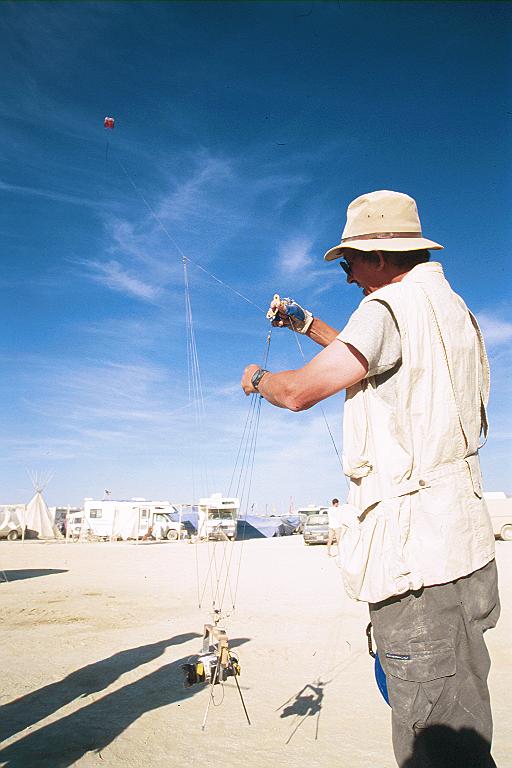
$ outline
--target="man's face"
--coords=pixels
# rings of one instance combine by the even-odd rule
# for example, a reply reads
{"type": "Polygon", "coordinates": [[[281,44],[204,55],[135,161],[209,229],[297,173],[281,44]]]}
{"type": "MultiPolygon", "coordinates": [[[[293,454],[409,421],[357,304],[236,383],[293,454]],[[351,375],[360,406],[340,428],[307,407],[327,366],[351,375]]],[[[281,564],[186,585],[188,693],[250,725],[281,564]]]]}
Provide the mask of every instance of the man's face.
{"type": "Polygon", "coordinates": [[[344,260],[350,269],[346,279],[349,284],[355,283],[362,289],[365,296],[377,290],[386,284],[379,261],[368,261],[363,259],[362,255],[352,251],[346,251],[344,254],[344,260]]]}

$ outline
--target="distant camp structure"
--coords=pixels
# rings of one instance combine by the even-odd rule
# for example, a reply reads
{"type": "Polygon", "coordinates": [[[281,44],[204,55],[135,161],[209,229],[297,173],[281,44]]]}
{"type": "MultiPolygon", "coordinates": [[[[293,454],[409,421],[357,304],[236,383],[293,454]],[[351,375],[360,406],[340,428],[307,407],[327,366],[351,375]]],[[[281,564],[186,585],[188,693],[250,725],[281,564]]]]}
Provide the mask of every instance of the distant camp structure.
{"type": "Polygon", "coordinates": [[[23,538],[32,539],[42,539],[46,540],[61,539],[62,535],[55,523],[54,515],[48,506],[43,496],[43,492],[51,480],[52,474],[43,475],[28,472],[30,477],[35,491],[34,495],[26,507],[23,516],[24,533],[23,538]]]}
{"type": "Polygon", "coordinates": [[[26,508],[24,516],[25,532],[25,538],[50,539],[61,539],[62,535],[55,524],[51,513],[42,494],[42,489],[36,489],[34,496],[28,504],[26,508]]]}
{"type": "Polygon", "coordinates": [[[34,496],[28,504],[0,504],[0,539],[3,538],[14,541],[18,539],[28,539],[51,540],[62,539],[63,537],[54,521],[54,512],[48,507],[40,489],[36,489],[34,496]]]}
{"type": "Polygon", "coordinates": [[[85,541],[105,540],[154,539],[178,540],[186,537],[187,531],[180,519],[181,512],[179,506],[172,504],[168,501],[153,501],[138,497],[127,500],[111,499],[108,491],[108,498],[100,500],[89,498],[84,499],[84,508],[69,513],[66,518],[66,539],[85,541]]]}

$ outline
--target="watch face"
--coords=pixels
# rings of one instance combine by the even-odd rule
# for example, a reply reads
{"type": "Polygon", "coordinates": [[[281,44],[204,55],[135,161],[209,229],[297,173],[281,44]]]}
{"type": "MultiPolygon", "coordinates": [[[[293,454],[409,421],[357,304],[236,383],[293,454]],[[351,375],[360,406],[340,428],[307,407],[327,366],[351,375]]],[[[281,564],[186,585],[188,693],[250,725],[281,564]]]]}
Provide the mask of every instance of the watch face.
{"type": "Polygon", "coordinates": [[[263,376],[267,371],[262,369],[258,369],[253,375],[251,379],[252,386],[256,389],[258,389],[259,384],[263,376]]]}

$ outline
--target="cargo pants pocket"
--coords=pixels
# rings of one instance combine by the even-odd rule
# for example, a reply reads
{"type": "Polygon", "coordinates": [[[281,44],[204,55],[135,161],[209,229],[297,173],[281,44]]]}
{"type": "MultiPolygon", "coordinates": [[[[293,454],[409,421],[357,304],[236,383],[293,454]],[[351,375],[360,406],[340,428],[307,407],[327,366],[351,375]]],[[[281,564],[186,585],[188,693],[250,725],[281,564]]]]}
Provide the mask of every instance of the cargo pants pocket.
{"type": "Polygon", "coordinates": [[[393,719],[417,731],[426,726],[431,715],[444,690],[446,679],[456,674],[456,657],[453,644],[449,639],[419,642],[409,642],[406,647],[386,649],[382,654],[382,662],[386,673],[389,697],[393,713],[393,719]]]}

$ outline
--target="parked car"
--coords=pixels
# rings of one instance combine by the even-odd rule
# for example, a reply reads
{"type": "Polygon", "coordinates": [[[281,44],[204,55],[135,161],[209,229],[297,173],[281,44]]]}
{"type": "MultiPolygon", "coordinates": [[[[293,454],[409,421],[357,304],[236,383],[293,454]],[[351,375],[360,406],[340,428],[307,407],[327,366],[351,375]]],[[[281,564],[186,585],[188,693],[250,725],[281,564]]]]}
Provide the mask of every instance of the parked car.
{"type": "Polygon", "coordinates": [[[307,520],[304,525],[303,538],[305,545],[314,544],[326,544],[328,539],[329,526],[328,523],[328,514],[321,514],[319,515],[309,515],[307,520]]]}
{"type": "Polygon", "coordinates": [[[299,534],[303,534],[304,530],[304,527],[308,519],[309,515],[302,513],[297,513],[298,519],[299,517],[299,522],[295,531],[293,532],[299,534]]]}
{"type": "Polygon", "coordinates": [[[179,521],[174,521],[169,513],[154,513],[152,531],[152,536],[157,539],[177,540],[187,536],[187,530],[183,523],[180,524],[179,521]]]}
{"type": "Polygon", "coordinates": [[[6,539],[10,541],[14,541],[22,537],[22,529],[21,525],[13,525],[12,523],[8,523],[3,525],[0,529],[0,539],[6,539]]]}
{"type": "Polygon", "coordinates": [[[505,541],[512,541],[512,497],[507,497],[504,492],[484,493],[484,495],[489,511],[495,537],[505,541]]]}

